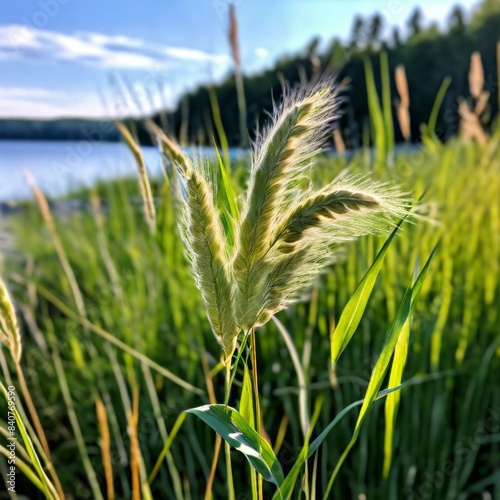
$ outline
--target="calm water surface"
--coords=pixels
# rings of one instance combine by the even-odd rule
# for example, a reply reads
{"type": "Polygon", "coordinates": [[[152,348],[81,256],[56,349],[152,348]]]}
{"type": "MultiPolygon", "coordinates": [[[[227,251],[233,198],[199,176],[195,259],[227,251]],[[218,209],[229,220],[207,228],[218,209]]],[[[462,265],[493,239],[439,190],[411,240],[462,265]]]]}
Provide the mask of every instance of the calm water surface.
{"type": "MultiPolygon", "coordinates": [[[[97,181],[125,176],[136,175],[136,168],[132,155],[123,143],[92,143],[88,141],[12,141],[0,140],[0,202],[30,198],[31,194],[23,175],[23,170],[29,170],[45,193],[51,196],[61,195],[83,186],[89,187],[97,181]]],[[[155,176],[161,175],[161,157],[156,147],[144,147],[143,151],[150,175],[155,176]]],[[[199,153],[203,155],[213,155],[213,148],[192,148],[188,153],[199,153]]],[[[237,155],[238,151],[234,150],[231,155],[237,155]]]]}

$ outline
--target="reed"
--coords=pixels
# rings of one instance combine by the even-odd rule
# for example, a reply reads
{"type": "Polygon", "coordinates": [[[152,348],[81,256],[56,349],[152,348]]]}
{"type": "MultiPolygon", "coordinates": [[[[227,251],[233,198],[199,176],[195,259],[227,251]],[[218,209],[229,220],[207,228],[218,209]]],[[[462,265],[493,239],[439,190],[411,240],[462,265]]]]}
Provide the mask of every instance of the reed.
{"type": "Polygon", "coordinates": [[[235,72],[235,79],[239,117],[239,123],[240,143],[242,147],[248,146],[247,117],[246,102],[242,70],[241,54],[240,54],[238,30],[238,25],[236,13],[236,9],[234,4],[230,4],[229,9],[229,26],[228,39],[234,64],[235,72]]]}
{"type": "Polygon", "coordinates": [[[130,132],[124,124],[120,122],[116,122],[115,124],[134,157],[138,169],[140,190],[143,199],[144,207],[144,216],[152,234],[155,232],[155,226],[156,212],[152,193],[146,166],[142,152],[139,146],[132,136],[130,132]]]}
{"type": "Polygon", "coordinates": [[[405,69],[403,65],[398,65],[395,70],[395,78],[396,86],[399,96],[399,101],[397,107],[397,116],[401,132],[405,140],[408,141],[411,139],[411,127],[409,107],[410,105],[410,99],[407,79],[405,69]]]}
{"type": "Polygon", "coordinates": [[[484,71],[482,63],[481,56],[479,52],[472,52],[470,60],[470,65],[468,77],[470,93],[474,98],[478,99],[482,92],[484,88],[484,71]]]}

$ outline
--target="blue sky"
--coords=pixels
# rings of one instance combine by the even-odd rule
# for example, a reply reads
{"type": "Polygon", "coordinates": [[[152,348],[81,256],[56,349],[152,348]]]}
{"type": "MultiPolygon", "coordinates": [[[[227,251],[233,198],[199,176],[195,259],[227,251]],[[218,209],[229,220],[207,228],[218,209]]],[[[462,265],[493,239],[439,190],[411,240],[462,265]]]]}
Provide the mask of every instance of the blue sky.
{"type": "MultiPolygon", "coordinates": [[[[0,10],[0,117],[117,116],[152,112],[166,104],[172,107],[183,92],[203,82],[220,80],[232,68],[227,38],[229,0],[55,0],[11,0],[0,10]],[[135,101],[127,97],[124,87],[134,88],[135,101]]],[[[333,37],[348,38],[355,14],[367,16],[379,11],[385,19],[386,33],[395,25],[403,26],[418,2],[402,0],[234,0],[237,10],[243,67],[246,72],[253,73],[271,65],[277,57],[298,52],[315,36],[319,36],[325,46],[333,37]]],[[[435,21],[443,26],[453,5],[461,4],[468,13],[476,2],[445,0],[420,0],[419,4],[427,23],[435,21]]]]}

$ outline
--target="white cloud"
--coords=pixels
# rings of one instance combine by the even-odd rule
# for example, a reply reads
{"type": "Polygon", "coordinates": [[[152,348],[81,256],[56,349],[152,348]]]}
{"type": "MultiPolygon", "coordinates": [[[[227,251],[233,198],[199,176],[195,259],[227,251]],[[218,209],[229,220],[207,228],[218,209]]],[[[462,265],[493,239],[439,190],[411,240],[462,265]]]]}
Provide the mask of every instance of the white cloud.
{"type": "Polygon", "coordinates": [[[39,88],[19,87],[0,87],[0,118],[45,118],[68,117],[97,118],[104,116],[104,111],[97,94],[88,92],[66,93],[58,91],[39,88]]]}
{"type": "Polygon", "coordinates": [[[150,81],[145,79],[139,79],[132,81],[127,80],[127,85],[125,89],[125,80],[116,80],[107,87],[93,92],[70,89],[49,89],[36,87],[0,86],[0,119],[7,118],[59,118],[64,117],[99,118],[103,117],[114,118],[122,118],[131,116],[140,117],[146,114],[152,114],[173,103],[173,89],[169,84],[163,83],[161,87],[152,87],[150,81]]]}
{"type": "Polygon", "coordinates": [[[219,65],[227,65],[230,58],[224,54],[214,54],[189,48],[168,46],[140,39],[123,36],[111,36],[99,33],[81,32],[70,34],[28,27],[20,24],[0,25],[0,60],[21,60],[28,59],[40,61],[62,61],[79,63],[84,65],[109,69],[149,69],[153,67],[164,67],[174,60],[186,62],[205,63],[213,63],[219,65]]]}

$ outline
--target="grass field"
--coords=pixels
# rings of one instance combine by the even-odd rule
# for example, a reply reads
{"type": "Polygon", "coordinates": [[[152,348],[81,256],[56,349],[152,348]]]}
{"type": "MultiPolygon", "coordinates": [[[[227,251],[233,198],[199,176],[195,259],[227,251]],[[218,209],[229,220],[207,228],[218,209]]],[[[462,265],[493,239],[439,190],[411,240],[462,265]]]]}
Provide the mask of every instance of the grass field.
{"type": "MultiPolygon", "coordinates": [[[[329,498],[500,498],[500,337],[498,328],[500,305],[500,128],[490,134],[484,144],[458,137],[442,144],[428,127],[421,150],[395,155],[390,139],[388,117],[374,94],[370,102],[376,155],[365,148],[349,159],[320,155],[313,172],[315,186],[323,186],[345,169],[396,185],[417,200],[416,216],[405,222],[390,246],[358,328],[332,372],[331,343],[342,312],[387,237],[370,235],[344,245],[344,256],[317,280],[306,300],[276,314],[294,343],[299,370],[292,360],[289,346],[273,320],[255,332],[262,420],[260,434],[268,438],[286,477],[299,457],[304,443],[302,412],[317,420],[312,431],[312,442],[344,408],[365,397],[367,387],[408,286],[437,247],[412,315],[407,357],[403,356],[403,381],[412,381],[401,390],[393,437],[388,431],[392,417],[384,398],[375,403],[334,482],[329,498]]],[[[152,191],[157,204],[154,233],[144,219],[143,207],[130,201],[140,195],[135,179],[98,185],[92,192],[78,194],[89,199],[89,209],[54,217],[34,204],[8,221],[16,240],[16,251],[7,257],[1,274],[11,292],[22,334],[23,356],[19,365],[5,344],[1,351],[2,384],[16,387],[19,422],[25,421],[34,447],[19,439],[16,491],[30,498],[56,497],[57,479],[68,498],[204,498],[215,452],[220,445],[213,430],[199,419],[183,410],[225,400],[225,373],[220,348],[211,331],[201,296],[195,285],[177,225],[179,208],[168,179],[153,182],[152,191]],[[21,379],[25,379],[48,442],[56,475],[52,474],[43,444],[23,393],[21,379]],[[166,442],[169,447],[158,469],[154,469],[166,442]]],[[[293,498],[322,498],[333,471],[354,432],[360,407],[353,407],[336,425],[297,476],[293,498]]],[[[235,490],[237,499],[258,498],[246,458],[232,449],[231,456],[235,490]]],[[[238,365],[229,404],[236,408],[248,405],[246,361],[238,365]]],[[[221,450],[211,488],[214,499],[228,497],[228,470],[221,450]]],[[[2,438],[1,477],[7,474],[7,407],[2,401],[0,419],[2,438]]],[[[247,165],[233,164],[229,172],[239,194],[245,187],[247,165]]],[[[267,481],[263,485],[264,498],[270,498],[277,488],[267,481]]]]}

